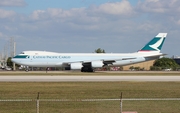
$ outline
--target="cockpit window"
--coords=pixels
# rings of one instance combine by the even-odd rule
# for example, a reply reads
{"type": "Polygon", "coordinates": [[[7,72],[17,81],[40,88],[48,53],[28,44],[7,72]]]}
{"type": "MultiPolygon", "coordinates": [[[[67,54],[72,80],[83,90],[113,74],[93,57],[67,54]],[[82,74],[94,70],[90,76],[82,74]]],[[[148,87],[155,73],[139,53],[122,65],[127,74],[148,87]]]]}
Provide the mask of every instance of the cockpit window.
{"type": "Polygon", "coordinates": [[[19,53],[22,54],[26,54],[23,52],[19,53]]]}
{"type": "Polygon", "coordinates": [[[27,55],[15,55],[17,56],[13,57],[14,58],[27,59],[29,59],[31,57],[27,55]]]}

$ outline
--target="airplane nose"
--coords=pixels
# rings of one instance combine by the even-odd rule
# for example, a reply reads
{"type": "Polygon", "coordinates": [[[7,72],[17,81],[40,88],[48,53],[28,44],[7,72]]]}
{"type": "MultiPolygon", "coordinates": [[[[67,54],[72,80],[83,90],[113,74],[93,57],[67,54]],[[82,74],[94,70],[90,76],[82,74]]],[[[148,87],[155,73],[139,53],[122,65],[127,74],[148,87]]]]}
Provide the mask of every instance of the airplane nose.
{"type": "Polygon", "coordinates": [[[11,61],[14,62],[14,58],[12,58],[11,61]]]}
{"type": "Polygon", "coordinates": [[[10,60],[14,63],[17,63],[17,59],[13,58],[10,60]]]}

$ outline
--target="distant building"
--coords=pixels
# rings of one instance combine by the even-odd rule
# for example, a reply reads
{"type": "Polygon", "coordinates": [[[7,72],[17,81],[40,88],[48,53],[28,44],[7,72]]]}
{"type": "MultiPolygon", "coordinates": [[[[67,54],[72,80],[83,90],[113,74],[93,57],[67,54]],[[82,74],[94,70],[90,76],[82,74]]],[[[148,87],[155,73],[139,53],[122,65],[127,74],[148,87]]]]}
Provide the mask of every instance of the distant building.
{"type": "Polygon", "coordinates": [[[176,63],[180,65],[180,57],[178,56],[173,56],[173,58],[172,58],[176,63]]]}
{"type": "Polygon", "coordinates": [[[146,70],[150,70],[150,67],[154,65],[153,64],[155,60],[150,60],[152,61],[148,61],[140,63],[130,65],[124,66],[123,65],[123,70],[130,70],[130,68],[131,66],[136,67],[140,67],[142,69],[146,70]]]}

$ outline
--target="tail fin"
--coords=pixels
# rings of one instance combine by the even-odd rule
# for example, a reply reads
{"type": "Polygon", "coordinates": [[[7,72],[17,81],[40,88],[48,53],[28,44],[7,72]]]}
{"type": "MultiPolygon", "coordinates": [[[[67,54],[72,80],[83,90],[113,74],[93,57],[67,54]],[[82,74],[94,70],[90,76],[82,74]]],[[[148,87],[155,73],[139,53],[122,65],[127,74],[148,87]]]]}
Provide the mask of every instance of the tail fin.
{"type": "Polygon", "coordinates": [[[159,52],[160,52],[160,51],[165,40],[165,38],[167,35],[167,33],[160,33],[156,36],[148,43],[140,50],[137,52],[156,52],[154,51],[159,52]]]}

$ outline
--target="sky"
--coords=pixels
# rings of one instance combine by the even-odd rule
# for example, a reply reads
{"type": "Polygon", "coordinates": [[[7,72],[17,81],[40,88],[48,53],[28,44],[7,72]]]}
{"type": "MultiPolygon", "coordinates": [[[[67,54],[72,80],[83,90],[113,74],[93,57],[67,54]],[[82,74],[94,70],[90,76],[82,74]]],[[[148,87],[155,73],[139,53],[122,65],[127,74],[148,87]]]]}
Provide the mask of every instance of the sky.
{"type": "Polygon", "coordinates": [[[179,38],[180,30],[180,0],[0,0],[0,51],[2,55],[6,50],[10,51],[9,42],[12,37],[16,43],[16,54],[26,50],[34,50],[49,51],[65,53],[91,53],[99,48],[103,49],[108,53],[129,53],[138,51],[140,49],[149,41],[160,32],[167,32],[168,34],[161,52],[168,54],[167,57],[171,57],[174,55],[180,56],[179,47],[180,49],[180,36],[179,38]]]}

